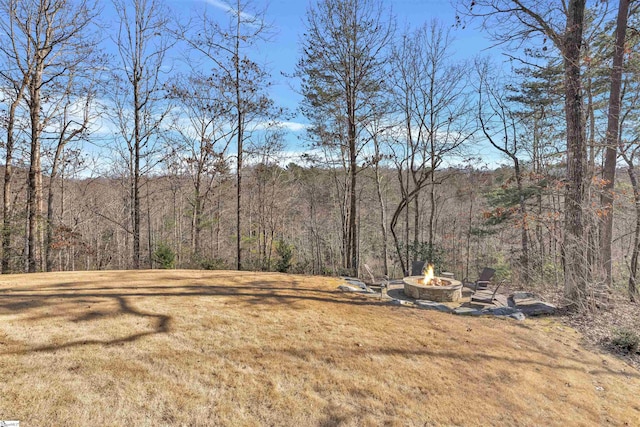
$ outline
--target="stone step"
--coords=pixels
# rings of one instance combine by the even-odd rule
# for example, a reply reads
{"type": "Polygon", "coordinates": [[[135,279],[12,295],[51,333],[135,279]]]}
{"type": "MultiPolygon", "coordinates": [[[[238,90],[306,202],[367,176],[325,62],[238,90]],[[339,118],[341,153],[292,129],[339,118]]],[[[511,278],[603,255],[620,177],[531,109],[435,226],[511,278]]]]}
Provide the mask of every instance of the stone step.
{"type": "Polygon", "coordinates": [[[493,291],[487,290],[481,290],[474,293],[471,297],[471,302],[477,302],[487,304],[491,304],[499,307],[503,307],[508,306],[507,299],[506,295],[498,294],[493,295],[493,291]]]}

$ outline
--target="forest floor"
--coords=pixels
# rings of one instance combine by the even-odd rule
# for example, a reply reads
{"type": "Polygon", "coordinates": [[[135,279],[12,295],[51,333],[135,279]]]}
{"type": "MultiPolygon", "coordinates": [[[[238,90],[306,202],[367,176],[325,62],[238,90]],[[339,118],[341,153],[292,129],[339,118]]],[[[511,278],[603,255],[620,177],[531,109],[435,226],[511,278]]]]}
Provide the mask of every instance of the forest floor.
{"type": "Polygon", "coordinates": [[[635,352],[630,352],[616,345],[614,341],[619,331],[631,331],[635,333],[636,337],[640,335],[640,308],[637,304],[633,304],[622,298],[615,298],[609,303],[611,304],[608,308],[580,314],[571,315],[566,317],[565,322],[576,329],[583,334],[585,341],[594,346],[612,353],[625,360],[640,371],[640,348],[635,352]]]}
{"type": "Polygon", "coordinates": [[[640,347],[634,352],[630,352],[616,344],[615,340],[619,333],[626,331],[630,331],[634,333],[636,340],[640,333],[640,306],[635,303],[631,303],[628,298],[615,294],[610,297],[607,306],[579,314],[565,315],[564,322],[568,325],[575,328],[583,335],[585,342],[599,349],[610,352],[625,360],[640,371],[640,347]]]}
{"type": "Polygon", "coordinates": [[[640,417],[640,371],[616,357],[582,345],[582,335],[556,318],[528,319],[522,322],[491,317],[466,317],[388,304],[373,298],[336,291],[340,279],[264,273],[220,271],[216,272],[158,270],[60,273],[2,276],[0,282],[0,420],[21,420],[21,426],[133,425],[137,426],[278,425],[586,425],[635,425],[640,417]]]}
{"type": "MultiPolygon", "coordinates": [[[[583,337],[583,344],[598,351],[603,351],[611,353],[633,365],[636,369],[640,370],[640,346],[635,352],[622,348],[614,342],[620,332],[632,331],[636,337],[640,336],[640,304],[630,302],[625,289],[617,289],[610,293],[608,299],[604,305],[599,299],[597,305],[594,301],[588,310],[576,313],[565,313],[558,319],[564,324],[576,329],[583,337]]],[[[544,301],[552,302],[560,308],[563,304],[563,293],[561,288],[550,286],[545,288],[535,289],[534,293],[542,297],[544,301]]],[[[506,294],[526,290],[513,288],[508,285],[500,291],[506,294]]]]}

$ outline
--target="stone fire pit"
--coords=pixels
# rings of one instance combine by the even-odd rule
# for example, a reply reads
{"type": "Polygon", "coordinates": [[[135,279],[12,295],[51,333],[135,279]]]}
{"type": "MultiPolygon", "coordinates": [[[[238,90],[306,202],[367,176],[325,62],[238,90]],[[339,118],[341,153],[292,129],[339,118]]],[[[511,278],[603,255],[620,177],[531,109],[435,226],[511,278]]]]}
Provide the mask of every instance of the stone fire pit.
{"type": "Polygon", "coordinates": [[[425,285],[424,276],[410,276],[403,279],[404,285],[404,293],[408,296],[417,300],[428,300],[438,302],[454,302],[462,299],[462,282],[450,278],[438,277],[441,285],[425,285]]]}

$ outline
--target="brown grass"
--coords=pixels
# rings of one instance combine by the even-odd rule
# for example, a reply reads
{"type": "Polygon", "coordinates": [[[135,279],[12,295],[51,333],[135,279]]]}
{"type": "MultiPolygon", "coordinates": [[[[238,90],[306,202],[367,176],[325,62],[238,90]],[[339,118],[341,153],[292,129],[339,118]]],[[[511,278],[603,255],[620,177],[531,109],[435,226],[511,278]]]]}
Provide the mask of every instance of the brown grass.
{"type": "Polygon", "coordinates": [[[1,276],[0,284],[0,419],[21,419],[21,426],[300,425],[602,425],[636,425],[640,419],[640,373],[617,359],[581,348],[577,332],[551,319],[520,322],[487,318],[468,318],[381,303],[375,299],[336,292],[338,279],[259,273],[180,271],[111,271],[1,276]]]}

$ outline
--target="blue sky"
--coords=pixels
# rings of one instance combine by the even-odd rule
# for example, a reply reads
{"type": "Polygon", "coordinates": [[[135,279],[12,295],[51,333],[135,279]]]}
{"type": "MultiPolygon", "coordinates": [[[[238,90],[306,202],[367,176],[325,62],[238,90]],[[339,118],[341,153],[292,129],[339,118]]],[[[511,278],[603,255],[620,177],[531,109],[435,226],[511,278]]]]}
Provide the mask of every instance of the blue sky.
{"type": "MultiPolygon", "coordinates": [[[[300,98],[291,87],[292,82],[280,73],[293,73],[300,54],[298,44],[304,29],[306,12],[311,1],[299,0],[254,0],[258,8],[267,5],[267,21],[273,23],[275,30],[273,41],[264,51],[257,53],[259,59],[265,59],[275,84],[272,93],[278,103],[294,111],[300,98]]],[[[397,20],[399,33],[406,28],[415,28],[435,18],[447,25],[454,25],[455,11],[449,0],[388,0],[384,3],[391,8],[397,20]]],[[[460,59],[470,59],[491,44],[481,32],[472,28],[461,29],[452,27],[452,33],[455,39],[454,50],[460,59]]],[[[224,7],[226,0],[173,0],[172,5],[186,15],[191,7],[200,7],[205,3],[213,11],[217,10],[221,14],[225,14],[224,7]]]]}

